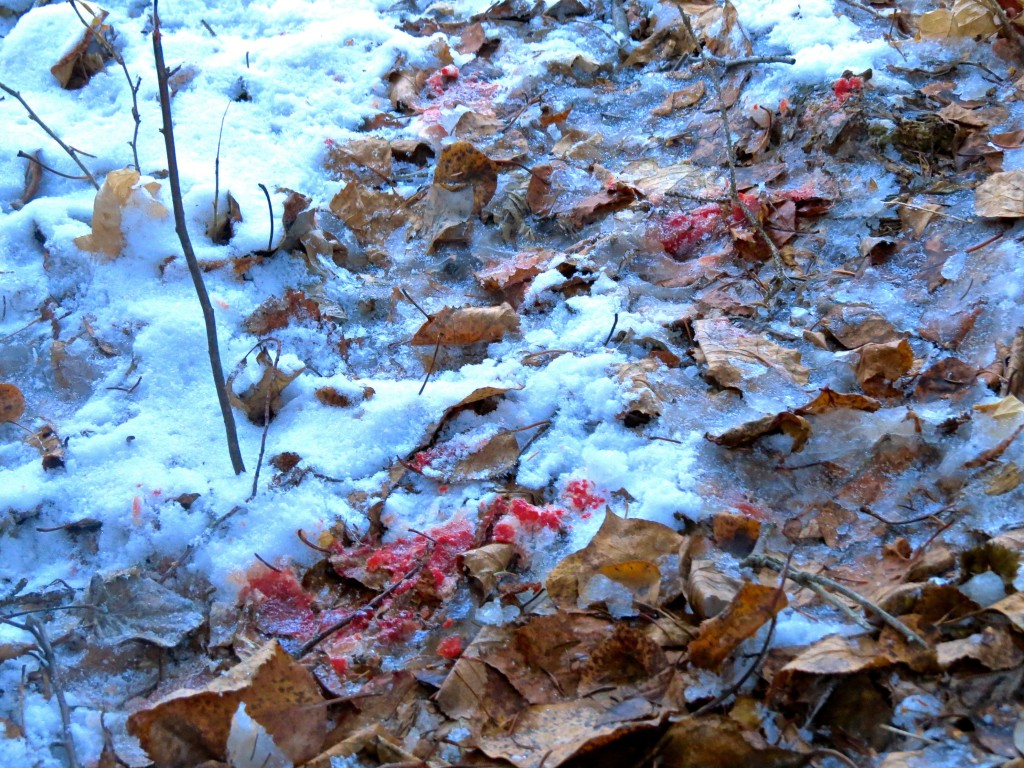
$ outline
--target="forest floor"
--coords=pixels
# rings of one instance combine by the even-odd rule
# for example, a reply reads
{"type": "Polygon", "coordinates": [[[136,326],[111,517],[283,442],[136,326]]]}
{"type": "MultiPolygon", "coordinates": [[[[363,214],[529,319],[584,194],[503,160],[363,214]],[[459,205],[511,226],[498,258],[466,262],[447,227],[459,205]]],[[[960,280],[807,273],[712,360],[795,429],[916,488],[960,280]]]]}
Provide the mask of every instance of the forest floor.
{"type": "Polygon", "coordinates": [[[0,1],[0,648],[0,764],[31,766],[516,766],[1024,766],[1024,487],[1024,349],[1022,231],[1024,212],[1024,29],[1017,0],[849,0],[396,2],[169,2],[160,9],[184,216],[215,314],[234,427],[222,420],[199,306],[175,226],[153,46],[153,8],[140,2],[34,4],[0,1]],[[235,431],[245,471],[233,471],[225,435],[235,431]]]}

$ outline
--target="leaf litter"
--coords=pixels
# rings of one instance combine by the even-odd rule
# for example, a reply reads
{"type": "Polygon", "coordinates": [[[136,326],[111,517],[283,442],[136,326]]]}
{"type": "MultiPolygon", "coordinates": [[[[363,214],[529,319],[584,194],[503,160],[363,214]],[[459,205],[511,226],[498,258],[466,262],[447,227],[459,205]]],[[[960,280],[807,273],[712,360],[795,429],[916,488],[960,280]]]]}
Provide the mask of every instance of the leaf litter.
{"type": "Polygon", "coordinates": [[[0,589],[1,754],[12,764],[62,765],[70,740],[96,764],[167,765],[572,765],[587,760],[620,765],[993,764],[1019,760],[1022,669],[1021,392],[1024,340],[1015,311],[1024,287],[1014,248],[1021,208],[1018,4],[959,2],[938,8],[824,3],[791,16],[752,2],[459,2],[401,14],[359,2],[342,12],[317,3],[287,18],[233,5],[186,9],[165,34],[183,64],[174,76],[176,119],[197,132],[181,147],[189,205],[207,211],[213,196],[203,118],[233,81],[222,168],[232,191],[224,218],[192,216],[229,359],[242,361],[228,377],[246,451],[268,444],[272,474],[253,490],[225,473],[198,336],[168,211],[160,144],[142,131],[142,172],[124,167],[124,96],[111,89],[102,34],[142,73],[147,47],[116,35],[146,20],[117,2],[85,30],[67,7],[1,3],[3,72],[49,115],[76,110],[60,128],[109,172],[96,195],[45,171],[26,182],[15,158],[37,135],[9,98],[0,318],[0,589]],[[268,243],[257,184],[265,184],[282,233],[268,243]],[[34,727],[66,709],[75,727],[34,727]],[[24,611],[43,612],[47,634],[24,622],[24,611]]]}

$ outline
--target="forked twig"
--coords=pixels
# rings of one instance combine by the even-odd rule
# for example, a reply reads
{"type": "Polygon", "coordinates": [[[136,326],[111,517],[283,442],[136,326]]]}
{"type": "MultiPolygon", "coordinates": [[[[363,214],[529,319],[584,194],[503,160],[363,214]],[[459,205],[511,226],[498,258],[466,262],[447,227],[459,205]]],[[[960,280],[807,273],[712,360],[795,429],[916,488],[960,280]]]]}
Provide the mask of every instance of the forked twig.
{"type": "MultiPolygon", "coordinates": [[[[809,572],[788,569],[788,579],[804,587],[814,584],[831,590],[856,603],[866,610],[872,612],[893,629],[905,637],[908,641],[927,648],[928,644],[923,638],[898,619],[867,598],[830,578],[809,572]]],[[[779,559],[768,555],[752,554],[743,561],[744,567],[767,567],[781,572],[785,564],[779,559]]]]}
{"type": "Polygon", "coordinates": [[[162,48],[160,22],[158,12],[158,0],[154,0],[152,37],[156,66],[166,152],[168,161],[169,180],[174,213],[175,226],[203,313],[211,368],[226,434],[230,459],[235,475],[246,471],[239,446],[234,418],[227,392],[219,351],[214,311],[188,233],[182,199],[174,139],[167,71],[162,48]]]}
{"type": "Polygon", "coordinates": [[[78,153],[57,136],[30,107],[20,93],[0,82],[0,89],[17,100],[23,107],[31,120],[39,125],[72,159],[76,163],[93,186],[98,190],[100,185],[95,178],[78,157],[78,153]]]}

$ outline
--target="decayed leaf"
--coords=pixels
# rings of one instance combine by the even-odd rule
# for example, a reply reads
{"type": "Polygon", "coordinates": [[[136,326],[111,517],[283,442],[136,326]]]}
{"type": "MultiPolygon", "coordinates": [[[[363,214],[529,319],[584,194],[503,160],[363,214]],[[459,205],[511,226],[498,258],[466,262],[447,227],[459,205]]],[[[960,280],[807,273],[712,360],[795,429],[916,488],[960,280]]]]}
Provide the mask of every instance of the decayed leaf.
{"type": "Polygon", "coordinates": [[[226,383],[229,399],[232,405],[243,410],[251,422],[258,425],[264,425],[269,407],[269,419],[273,419],[283,406],[282,391],[305,370],[304,365],[290,372],[285,372],[275,366],[268,351],[264,349],[257,355],[257,363],[262,366],[263,372],[260,380],[240,393],[235,391],[233,383],[246,363],[244,359],[228,378],[226,383]]]}
{"type": "Polygon", "coordinates": [[[95,199],[91,233],[75,238],[74,242],[80,248],[87,251],[104,254],[109,260],[119,256],[124,246],[124,236],[121,229],[123,210],[129,205],[138,206],[150,218],[164,218],[168,210],[154,198],[161,185],[154,181],[139,185],[140,174],[132,168],[126,168],[108,174],[95,199]]]}
{"type": "Polygon", "coordinates": [[[138,569],[130,569],[102,576],[97,574],[91,580],[86,601],[92,609],[88,617],[102,641],[115,645],[132,640],[141,640],[165,648],[174,648],[203,623],[204,619],[200,604],[180,596],[148,577],[144,577],[138,569]]]}
{"type": "Polygon", "coordinates": [[[434,184],[430,188],[423,204],[423,221],[427,228],[428,252],[434,253],[441,244],[468,244],[472,232],[473,222],[474,190],[470,185],[452,190],[443,185],[434,184]]]}
{"type": "Polygon", "coordinates": [[[64,459],[66,451],[65,444],[52,426],[46,424],[26,438],[26,442],[30,443],[40,451],[43,469],[48,471],[63,468],[65,464],[64,459]]]}
{"type": "Polygon", "coordinates": [[[972,386],[978,374],[978,369],[956,358],[945,358],[923,372],[918,378],[915,388],[915,396],[922,399],[932,396],[951,396],[972,386]]]}
{"type": "Polygon", "coordinates": [[[248,659],[200,690],[184,689],[176,692],[147,708],[133,713],[128,720],[128,731],[139,739],[144,750],[157,765],[173,768],[189,768],[211,758],[225,760],[231,724],[240,704],[244,703],[247,714],[266,731],[280,750],[294,763],[304,762],[319,753],[326,734],[326,710],[315,679],[307,669],[292,659],[276,641],[271,641],[248,659]]]}
{"type": "Polygon", "coordinates": [[[763,436],[782,433],[792,438],[791,452],[800,452],[811,435],[811,426],[809,421],[800,415],[787,411],[745,423],[731,429],[719,435],[705,434],[705,438],[716,444],[729,448],[748,447],[763,436]]]}
{"type": "Polygon", "coordinates": [[[736,556],[747,556],[754,548],[759,538],[762,524],[756,519],[747,515],[722,512],[715,515],[712,521],[712,526],[714,542],[717,547],[736,556]]]}
{"type": "Polygon", "coordinates": [[[497,188],[497,164],[467,141],[459,141],[444,147],[436,165],[433,181],[435,185],[440,185],[452,190],[460,189],[469,186],[473,188],[473,214],[480,214],[483,208],[492,198],[497,188]]]}
{"type": "Polygon", "coordinates": [[[743,331],[724,318],[698,320],[693,323],[695,339],[698,343],[707,367],[707,374],[723,387],[738,388],[748,379],[762,375],[766,369],[776,371],[797,384],[806,384],[809,379],[809,369],[800,364],[801,352],[779,346],[760,336],[743,331]]]}
{"type": "Polygon", "coordinates": [[[476,549],[470,550],[461,555],[462,567],[477,588],[480,596],[486,598],[494,591],[498,583],[497,575],[507,570],[515,554],[515,548],[512,544],[498,543],[490,543],[476,549]]]}
{"type": "MultiPolygon", "coordinates": [[[[630,589],[638,599],[644,600],[640,593],[649,597],[650,580],[641,573],[648,572],[643,566],[637,567],[636,562],[645,562],[654,566],[666,578],[671,563],[685,540],[681,535],[663,524],[636,519],[622,519],[607,509],[603,524],[589,544],[583,549],[565,558],[551,571],[546,583],[549,596],[554,604],[565,610],[576,610],[581,595],[585,593],[587,585],[595,575],[600,574],[630,589]]],[[[670,600],[678,594],[677,588],[673,590],[659,589],[658,601],[670,600]]]]}
{"type": "Polygon", "coordinates": [[[519,327],[519,318],[508,303],[495,307],[478,307],[456,308],[447,307],[432,315],[415,333],[410,343],[419,346],[458,346],[499,341],[508,333],[517,331],[519,327]]]}
{"type": "Polygon", "coordinates": [[[913,353],[909,343],[905,338],[898,341],[879,344],[867,344],[860,348],[860,355],[855,370],[857,378],[865,392],[869,395],[877,397],[893,396],[900,393],[892,384],[910,371],[914,363],[913,353]]]}
{"type": "Polygon", "coordinates": [[[691,663],[700,668],[718,670],[731,653],[745,640],[753,635],[788,603],[785,593],[777,588],[748,582],[744,582],[732,602],[726,610],[700,624],[698,636],[689,645],[689,656],[691,663]]]}
{"type": "Polygon", "coordinates": [[[0,423],[11,422],[16,422],[23,415],[25,408],[25,399],[20,389],[14,384],[4,382],[0,384],[0,423]]]}
{"type": "Polygon", "coordinates": [[[979,216],[995,218],[1017,218],[1024,217],[1024,170],[1013,170],[992,175],[975,189],[975,211],[979,216]]]}

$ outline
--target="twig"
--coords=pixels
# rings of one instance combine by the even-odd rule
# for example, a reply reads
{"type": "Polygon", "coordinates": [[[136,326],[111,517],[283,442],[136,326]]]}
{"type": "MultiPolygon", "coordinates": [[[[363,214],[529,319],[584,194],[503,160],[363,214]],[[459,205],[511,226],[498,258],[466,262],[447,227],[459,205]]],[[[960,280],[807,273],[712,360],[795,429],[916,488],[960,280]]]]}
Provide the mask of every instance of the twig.
{"type": "Polygon", "coordinates": [[[619,314],[617,311],[614,315],[613,323],[607,337],[604,342],[604,346],[607,346],[610,342],[613,336],[618,323],[619,318],[619,314]]]}
{"type": "Polygon", "coordinates": [[[401,292],[409,302],[429,320],[431,319],[431,316],[413,299],[411,295],[406,289],[402,288],[401,292]]]}
{"type": "Polygon", "coordinates": [[[181,192],[173,130],[167,70],[164,59],[158,10],[158,0],[154,0],[153,13],[153,44],[157,75],[170,186],[174,212],[175,226],[203,313],[211,368],[226,434],[230,459],[236,475],[245,471],[244,462],[241,455],[234,418],[227,392],[219,351],[214,311],[204,283],[201,271],[188,234],[181,192]]]}
{"type": "MultiPolygon", "coordinates": [[[[927,648],[928,644],[923,638],[898,619],[865,597],[830,578],[809,572],[790,569],[788,573],[788,579],[803,586],[815,584],[829,589],[851,600],[876,615],[884,622],[911,642],[927,648]]],[[[785,564],[780,559],[766,555],[751,554],[743,562],[744,567],[767,567],[781,572],[785,564]]]]}
{"type": "Polygon", "coordinates": [[[216,33],[210,25],[205,19],[200,19],[202,26],[210,33],[212,37],[217,37],[216,33]]]}
{"type": "Polygon", "coordinates": [[[726,70],[737,67],[769,63],[780,63],[793,65],[797,62],[794,57],[787,55],[776,55],[754,56],[731,58],[725,58],[716,56],[711,54],[707,54],[706,60],[726,70]]]}
{"type": "MultiPolygon", "coordinates": [[[[935,518],[938,512],[934,512],[930,513],[906,520],[896,521],[887,519],[875,512],[865,505],[858,508],[860,512],[869,516],[889,526],[894,527],[912,524],[935,518]]],[[[938,510],[940,512],[945,510],[938,510]]]]}
{"type": "Polygon", "coordinates": [[[269,569],[277,573],[282,573],[281,569],[276,567],[271,564],[261,556],[260,556],[258,552],[254,552],[254,557],[262,564],[269,569]]]}
{"type": "Polygon", "coordinates": [[[780,252],[758,219],[740,199],[737,187],[735,149],[720,77],[712,57],[704,48],[693,29],[689,16],[683,4],[683,0],[672,0],[677,6],[682,21],[689,37],[705,65],[717,100],[719,117],[724,130],[729,178],[729,190],[732,204],[740,209],[748,223],[764,241],[769,250],[770,255],[778,276],[782,279],[792,282],[785,272],[780,252]]]}
{"type": "Polygon", "coordinates": [[[422,395],[429,380],[435,369],[436,362],[441,342],[441,336],[439,333],[438,335],[430,365],[423,382],[416,396],[422,395]]]}
{"type": "Polygon", "coordinates": [[[229,100],[222,115],[219,128],[217,148],[215,158],[215,190],[213,202],[213,221],[212,230],[215,238],[219,236],[218,216],[219,198],[219,172],[220,156],[224,124],[231,103],[229,100]]]}
{"type": "Polygon", "coordinates": [[[233,516],[240,511],[244,511],[246,508],[240,505],[236,505],[223,515],[214,521],[200,534],[189,543],[180,557],[175,561],[161,574],[155,579],[158,583],[162,583],[168,579],[180,566],[189,560],[196,550],[212,533],[217,528],[233,516]]]}
{"type": "Polygon", "coordinates": [[[77,755],[73,735],[71,731],[70,712],[61,682],[55,655],[43,623],[34,617],[29,619],[23,624],[8,621],[11,625],[29,632],[42,652],[47,671],[59,709],[62,727],[62,737],[67,754],[69,768],[81,768],[77,755]]]}
{"type": "MultiPolygon", "coordinates": [[[[267,437],[269,432],[271,403],[274,391],[274,387],[268,387],[265,399],[263,430],[261,436],[260,448],[252,485],[251,493],[247,501],[251,501],[256,495],[262,463],[264,457],[267,437]]],[[[277,346],[275,357],[271,369],[270,375],[276,378],[278,365],[282,351],[282,343],[278,340],[269,338],[261,342],[274,341],[277,346]]]]}
{"type": "Polygon", "coordinates": [[[263,192],[267,201],[269,214],[270,226],[270,232],[268,240],[267,251],[268,254],[272,253],[273,249],[274,229],[274,219],[273,206],[269,191],[264,184],[261,183],[257,185],[263,192]]]}
{"type": "Polygon", "coordinates": [[[784,596],[784,589],[794,550],[791,550],[782,566],[778,586],[773,596],[772,605],[773,612],[764,642],[756,658],[740,678],[723,691],[711,701],[699,708],[693,713],[693,717],[698,717],[718,707],[734,695],[738,693],[744,684],[760,667],[767,653],[772,641],[778,618],[778,611],[774,610],[784,596]]]}
{"type": "Polygon", "coordinates": [[[307,537],[305,533],[302,529],[297,529],[296,534],[300,541],[313,550],[329,555],[334,554],[330,549],[324,548],[312,543],[307,537]]]}
{"type": "Polygon", "coordinates": [[[73,180],[87,180],[87,177],[83,175],[78,176],[62,173],[44,164],[38,157],[19,150],[17,156],[28,160],[37,166],[57,176],[73,180]]]}
{"type": "Polygon", "coordinates": [[[324,640],[353,621],[357,617],[373,609],[395,592],[400,585],[419,572],[425,564],[432,550],[428,548],[427,555],[423,558],[389,587],[369,601],[361,608],[351,612],[319,633],[301,646],[294,655],[298,660],[305,656],[324,640]]]}
{"type": "Polygon", "coordinates": [[[951,214],[947,214],[940,211],[896,200],[883,202],[883,205],[891,206],[896,205],[914,210],[930,213],[938,216],[955,220],[964,223],[970,224],[974,223],[972,219],[966,219],[951,214]]]}
{"type": "Polygon", "coordinates": [[[72,159],[76,163],[93,186],[98,190],[100,186],[95,178],[82,162],[78,156],[77,151],[70,147],[51,130],[31,108],[21,95],[20,93],[10,88],[2,82],[0,82],[0,89],[20,102],[31,120],[39,125],[72,159]]]}
{"type": "Polygon", "coordinates": [[[141,172],[137,149],[137,144],[141,121],[137,97],[141,84],[141,78],[138,78],[133,82],[123,57],[105,37],[102,33],[102,23],[97,20],[96,14],[86,7],[93,15],[95,26],[84,19],[74,0],[69,0],[73,9],[83,25],[93,33],[110,55],[120,66],[128,83],[132,99],[132,115],[134,122],[133,138],[129,144],[132,150],[134,167],[136,171],[141,172]]]}

